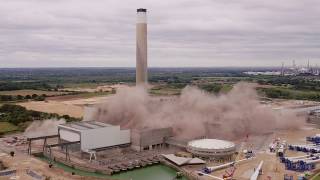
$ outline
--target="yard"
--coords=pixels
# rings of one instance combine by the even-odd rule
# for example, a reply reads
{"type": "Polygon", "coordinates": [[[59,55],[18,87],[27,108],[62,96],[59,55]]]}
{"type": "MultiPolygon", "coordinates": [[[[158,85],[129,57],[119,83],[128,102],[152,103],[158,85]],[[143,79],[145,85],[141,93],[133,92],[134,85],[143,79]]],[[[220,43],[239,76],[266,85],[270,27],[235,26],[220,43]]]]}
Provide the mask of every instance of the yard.
{"type": "Polygon", "coordinates": [[[15,131],[18,130],[18,127],[8,122],[0,122],[0,134],[2,134],[15,131]]]}

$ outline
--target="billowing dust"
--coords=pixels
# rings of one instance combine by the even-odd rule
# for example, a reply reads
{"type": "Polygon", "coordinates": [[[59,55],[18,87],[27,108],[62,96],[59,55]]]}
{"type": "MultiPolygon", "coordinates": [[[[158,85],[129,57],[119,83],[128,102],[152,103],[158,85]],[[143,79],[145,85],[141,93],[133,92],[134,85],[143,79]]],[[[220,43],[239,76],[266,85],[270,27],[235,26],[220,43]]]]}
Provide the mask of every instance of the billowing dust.
{"type": "Polygon", "coordinates": [[[58,130],[58,125],[67,122],[63,119],[47,119],[49,120],[34,121],[30,124],[26,130],[25,129],[24,135],[31,137],[53,135],[57,134],[58,130]]]}
{"type": "Polygon", "coordinates": [[[277,129],[297,128],[304,123],[304,119],[289,111],[283,112],[274,110],[264,105],[260,104],[257,93],[253,86],[247,83],[237,83],[229,93],[216,96],[205,92],[195,87],[187,87],[183,89],[181,95],[178,97],[167,100],[160,100],[153,97],[148,94],[147,90],[142,87],[134,87],[121,89],[105,103],[98,106],[98,110],[92,114],[92,119],[116,125],[121,125],[122,128],[134,128],[138,129],[145,128],[173,127],[175,135],[182,138],[195,138],[199,136],[232,138],[244,136],[251,134],[258,134],[271,132],[277,129]]]}

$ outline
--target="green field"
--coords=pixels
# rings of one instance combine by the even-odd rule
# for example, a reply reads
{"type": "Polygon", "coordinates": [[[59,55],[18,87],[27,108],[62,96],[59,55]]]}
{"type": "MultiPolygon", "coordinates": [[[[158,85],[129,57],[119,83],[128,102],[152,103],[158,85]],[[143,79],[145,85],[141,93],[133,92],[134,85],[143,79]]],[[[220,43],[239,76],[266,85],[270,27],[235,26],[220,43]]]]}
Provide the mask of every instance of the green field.
{"type": "Polygon", "coordinates": [[[67,92],[48,91],[38,90],[14,90],[12,91],[0,91],[0,95],[8,95],[15,96],[19,95],[23,96],[36,94],[39,95],[46,94],[48,96],[53,96],[58,95],[67,94],[67,92]]]}
{"type": "Polygon", "coordinates": [[[99,86],[104,85],[106,84],[101,83],[103,84],[99,83],[67,83],[63,84],[64,88],[97,88],[99,86]]]}
{"type": "Polygon", "coordinates": [[[101,96],[106,96],[112,94],[112,92],[89,92],[87,93],[83,93],[76,95],[78,98],[89,98],[101,96]]]}
{"type": "Polygon", "coordinates": [[[11,132],[18,130],[18,127],[8,122],[0,122],[0,134],[11,132]]]}
{"type": "Polygon", "coordinates": [[[149,93],[153,95],[178,95],[182,92],[181,91],[184,87],[185,86],[181,86],[177,85],[178,86],[170,85],[159,85],[154,87],[149,90],[149,93]]]}
{"type": "Polygon", "coordinates": [[[258,88],[258,92],[263,94],[270,98],[277,98],[288,99],[307,100],[320,101],[320,92],[318,91],[304,90],[300,90],[292,89],[291,87],[287,87],[275,86],[274,87],[268,88],[258,88]]]}

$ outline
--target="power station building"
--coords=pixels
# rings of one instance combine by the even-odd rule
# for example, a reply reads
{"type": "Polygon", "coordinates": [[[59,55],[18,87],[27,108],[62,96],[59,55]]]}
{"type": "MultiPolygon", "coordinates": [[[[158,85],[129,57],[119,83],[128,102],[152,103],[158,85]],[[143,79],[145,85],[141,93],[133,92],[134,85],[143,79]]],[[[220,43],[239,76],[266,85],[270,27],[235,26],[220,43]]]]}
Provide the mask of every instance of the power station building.
{"type": "Polygon", "coordinates": [[[80,142],[80,147],[81,151],[87,152],[88,150],[92,150],[100,148],[110,147],[122,145],[126,145],[130,144],[130,130],[124,130],[120,129],[120,126],[115,126],[96,121],[83,121],[79,122],[75,122],[62,124],[58,125],[58,132],[60,139],[65,142],[80,142]]]}
{"type": "Polygon", "coordinates": [[[137,9],[137,13],[136,32],[136,85],[142,85],[147,84],[148,78],[147,65],[148,67],[147,58],[147,14],[146,16],[147,11],[146,9],[140,8],[141,9],[137,9]]]}
{"type": "Polygon", "coordinates": [[[87,152],[91,150],[123,146],[130,146],[131,144],[132,149],[139,151],[146,150],[150,150],[162,147],[165,145],[165,140],[170,137],[172,137],[172,128],[167,128],[147,129],[139,130],[135,129],[131,130],[122,130],[120,126],[116,126],[96,121],[82,121],[80,122],[74,122],[62,124],[58,125],[58,131],[59,137],[62,142],[79,142],[80,146],[80,150],[83,152],[87,152]]]}

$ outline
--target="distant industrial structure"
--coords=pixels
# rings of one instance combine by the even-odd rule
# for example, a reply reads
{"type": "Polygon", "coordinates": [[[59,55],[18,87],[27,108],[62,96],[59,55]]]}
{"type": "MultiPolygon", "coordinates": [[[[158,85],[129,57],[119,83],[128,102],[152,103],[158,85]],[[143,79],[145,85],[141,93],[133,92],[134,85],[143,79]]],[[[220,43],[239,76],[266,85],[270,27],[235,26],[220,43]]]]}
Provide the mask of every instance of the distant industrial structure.
{"type": "Polygon", "coordinates": [[[293,67],[285,68],[284,71],[283,75],[313,75],[317,76],[320,75],[320,71],[318,67],[316,66],[311,66],[309,60],[307,61],[307,66],[297,66],[295,62],[296,61],[293,61],[292,66],[293,67]]]}
{"type": "Polygon", "coordinates": [[[287,68],[283,62],[281,65],[281,66],[280,70],[268,71],[252,71],[244,72],[245,74],[252,75],[270,75],[289,76],[320,76],[320,68],[317,66],[311,66],[309,61],[307,61],[307,65],[303,66],[297,66],[294,60],[292,63],[292,66],[287,66],[287,68]]]}
{"type": "Polygon", "coordinates": [[[136,32],[136,85],[141,85],[146,84],[148,80],[147,64],[147,14],[146,16],[147,11],[146,9],[140,8],[138,10],[137,8],[137,13],[136,32]]]}

